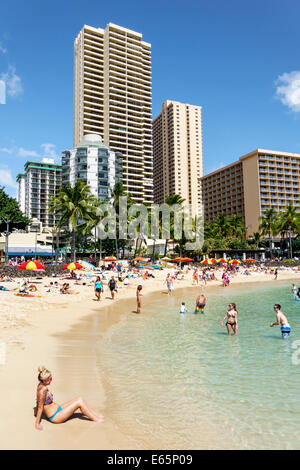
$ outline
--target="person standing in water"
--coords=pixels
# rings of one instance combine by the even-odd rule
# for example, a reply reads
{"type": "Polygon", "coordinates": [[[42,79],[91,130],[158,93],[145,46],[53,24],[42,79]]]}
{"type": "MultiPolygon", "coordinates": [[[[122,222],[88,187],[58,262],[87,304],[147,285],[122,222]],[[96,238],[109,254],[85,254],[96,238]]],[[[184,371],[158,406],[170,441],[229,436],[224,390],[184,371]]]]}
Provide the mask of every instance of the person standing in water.
{"type": "Polygon", "coordinates": [[[138,285],[136,292],[137,306],[137,314],[140,314],[141,312],[141,298],[142,294],[141,293],[142,289],[142,285],[138,285]]]}
{"type": "Polygon", "coordinates": [[[185,302],[182,302],[181,305],[180,310],[180,314],[184,314],[186,313],[186,309],[185,302]]]}
{"type": "Polygon", "coordinates": [[[277,326],[275,325],[280,325],[281,327],[282,338],[287,338],[290,336],[291,328],[289,324],[288,320],[286,316],[281,310],[281,305],[279,304],[274,304],[274,309],[276,313],[276,322],[270,324],[270,327],[277,326]]]}
{"type": "Polygon", "coordinates": [[[195,313],[196,314],[200,311],[202,313],[204,313],[204,309],[206,305],[206,297],[202,294],[201,294],[196,298],[196,302],[195,313]]]}
{"type": "Polygon", "coordinates": [[[238,313],[237,308],[235,303],[230,303],[227,310],[225,315],[221,323],[222,328],[225,320],[226,319],[227,319],[226,324],[228,335],[231,335],[231,330],[233,330],[235,336],[238,332],[238,321],[237,316],[238,318],[238,313]]]}
{"type": "Polygon", "coordinates": [[[44,429],[41,425],[41,421],[43,413],[50,422],[57,424],[65,423],[74,413],[79,408],[82,414],[92,421],[99,422],[103,421],[103,416],[90,409],[86,402],[80,397],[76,398],[61,405],[61,406],[54,402],[53,394],[49,391],[48,387],[52,381],[52,373],[44,367],[39,367],[38,372],[39,372],[38,379],[39,382],[37,388],[37,400],[35,428],[40,431],[44,429]]]}

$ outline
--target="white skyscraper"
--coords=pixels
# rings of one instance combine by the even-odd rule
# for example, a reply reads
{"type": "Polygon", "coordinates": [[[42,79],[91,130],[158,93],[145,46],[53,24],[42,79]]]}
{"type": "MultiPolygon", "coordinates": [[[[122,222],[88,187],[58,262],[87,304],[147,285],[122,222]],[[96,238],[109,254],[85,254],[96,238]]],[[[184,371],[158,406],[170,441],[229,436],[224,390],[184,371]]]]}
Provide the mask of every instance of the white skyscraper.
{"type": "Polygon", "coordinates": [[[63,152],[62,163],[62,185],[70,184],[73,187],[78,179],[80,179],[90,186],[92,194],[101,200],[108,198],[116,182],[120,181],[122,176],[122,160],[121,155],[103,144],[101,137],[95,134],[90,134],[85,136],[79,144],[72,150],[63,152]]]}

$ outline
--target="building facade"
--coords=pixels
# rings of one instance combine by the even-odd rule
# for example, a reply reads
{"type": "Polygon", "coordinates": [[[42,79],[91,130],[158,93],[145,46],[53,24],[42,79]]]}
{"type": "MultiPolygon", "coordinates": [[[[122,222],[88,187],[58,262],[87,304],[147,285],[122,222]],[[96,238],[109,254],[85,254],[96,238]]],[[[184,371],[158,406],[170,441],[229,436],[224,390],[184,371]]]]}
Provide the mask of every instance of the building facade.
{"type": "Polygon", "coordinates": [[[185,199],[185,203],[190,205],[192,209],[192,216],[201,215],[201,184],[200,179],[203,175],[202,134],[202,109],[201,107],[168,100],[162,104],[162,111],[153,121],[153,160],[154,202],[158,204],[163,203],[168,195],[178,194],[185,199]]]}
{"type": "Polygon", "coordinates": [[[122,157],[120,153],[113,151],[102,143],[102,138],[95,134],[90,134],[85,136],[79,144],[72,150],[63,152],[62,163],[62,184],[74,186],[77,180],[80,179],[90,186],[92,194],[102,201],[110,197],[115,183],[122,180],[122,157]]]}
{"type": "Polygon", "coordinates": [[[36,219],[42,223],[43,227],[51,228],[55,226],[57,222],[54,215],[49,212],[49,203],[52,196],[56,196],[61,186],[61,165],[55,164],[53,159],[49,158],[43,158],[42,161],[38,162],[29,161],[24,164],[24,173],[17,175],[17,181],[19,185],[18,192],[18,200],[20,208],[29,219],[36,219]]]}
{"type": "Polygon", "coordinates": [[[277,212],[283,212],[290,202],[300,211],[300,154],[280,152],[270,150],[258,149],[241,157],[235,162],[201,178],[205,221],[212,222],[220,212],[229,215],[236,214],[242,217],[250,235],[259,230],[260,217],[264,215],[266,209],[272,208],[277,212]]]}
{"type": "Polygon", "coordinates": [[[135,201],[153,203],[153,170],[152,147],[152,103],[151,80],[151,44],[143,41],[140,33],[109,23],[105,29],[92,27],[85,25],[76,38],[74,46],[74,147],[78,146],[84,135],[89,134],[96,134],[101,136],[105,144],[116,152],[122,153],[123,159],[123,174],[122,181],[127,192],[135,201]]]}

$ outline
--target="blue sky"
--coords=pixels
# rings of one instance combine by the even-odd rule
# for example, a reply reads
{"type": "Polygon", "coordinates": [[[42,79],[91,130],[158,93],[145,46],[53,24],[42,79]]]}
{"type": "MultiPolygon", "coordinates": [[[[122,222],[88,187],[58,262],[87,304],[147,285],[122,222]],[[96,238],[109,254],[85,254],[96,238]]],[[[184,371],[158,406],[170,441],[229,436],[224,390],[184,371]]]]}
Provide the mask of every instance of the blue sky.
{"type": "Polygon", "coordinates": [[[54,156],[59,162],[62,149],[72,148],[73,130],[73,41],[84,24],[102,28],[110,22],[141,32],[145,41],[152,43],[153,117],[160,113],[162,101],[169,99],[203,106],[203,149],[205,174],[231,162],[240,156],[256,148],[264,148],[300,153],[300,64],[299,60],[300,40],[300,0],[170,0],[84,1],[12,0],[0,5],[0,79],[6,83],[6,104],[0,104],[0,185],[5,185],[11,196],[16,194],[15,175],[23,170],[25,161],[39,159],[43,156],[54,156]]]}

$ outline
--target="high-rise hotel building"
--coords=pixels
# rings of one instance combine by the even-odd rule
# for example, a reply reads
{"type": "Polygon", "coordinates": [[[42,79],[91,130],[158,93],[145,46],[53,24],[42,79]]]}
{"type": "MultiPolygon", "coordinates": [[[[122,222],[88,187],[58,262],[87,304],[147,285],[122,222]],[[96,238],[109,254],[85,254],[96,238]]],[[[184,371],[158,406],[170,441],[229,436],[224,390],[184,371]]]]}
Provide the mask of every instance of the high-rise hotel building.
{"type": "Polygon", "coordinates": [[[204,217],[207,222],[213,221],[220,212],[229,215],[236,214],[242,217],[250,235],[258,231],[260,222],[259,218],[264,215],[265,210],[272,208],[277,212],[282,212],[290,202],[300,211],[300,154],[280,152],[270,150],[258,149],[241,157],[235,162],[214,172],[204,176],[201,180],[202,184],[202,194],[204,206],[204,217]]]}
{"type": "Polygon", "coordinates": [[[123,164],[123,174],[122,181],[127,192],[135,201],[153,203],[152,123],[151,61],[151,44],[143,41],[140,33],[109,23],[105,29],[92,27],[85,25],[76,38],[74,48],[74,148],[78,145],[85,134],[97,134],[101,136],[105,145],[111,149],[122,154],[123,164]]]}
{"type": "Polygon", "coordinates": [[[202,120],[201,107],[168,100],[162,104],[162,112],[153,120],[153,154],[154,176],[154,202],[158,204],[163,203],[168,195],[179,194],[192,209],[192,216],[201,215],[201,184],[200,179],[203,175],[202,148],[202,120]]]}
{"type": "Polygon", "coordinates": [[[18,190],[18,200],[19,206],[23,213],[30,219],[36,219],[43,224],[43,227],[48,228],[55,227],[57,221],[54,214],[49,212],[49,203],[52,196],[56,196],[61,186],[61,176],[62,170],[61,165],[55,164],[53,159],[49,158],[43,158],[41,162],[31,161],[27,161],[24,166],[24,173],[17,175],[17,181],[19,185],[18,190]]]}

